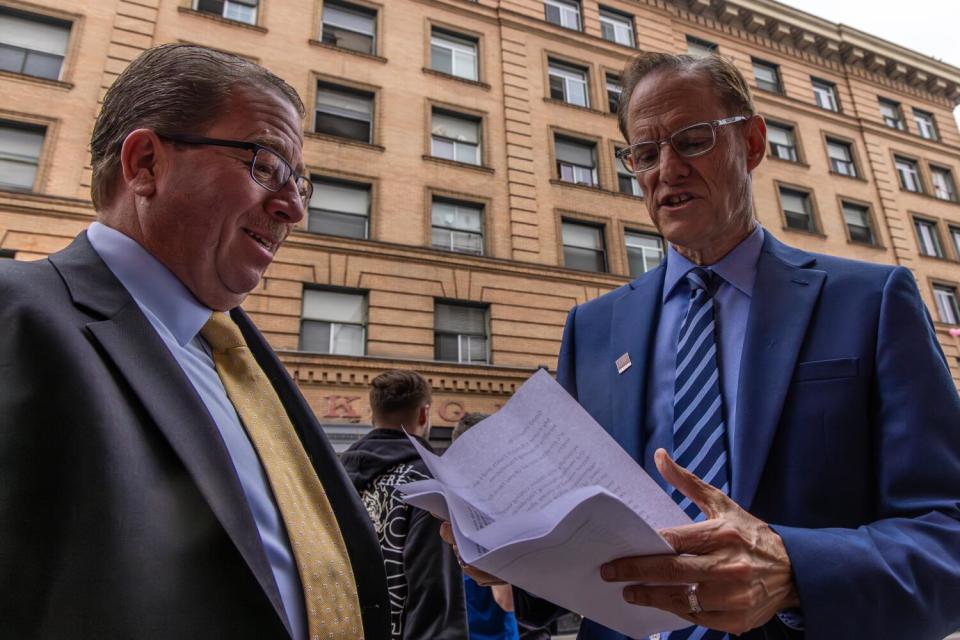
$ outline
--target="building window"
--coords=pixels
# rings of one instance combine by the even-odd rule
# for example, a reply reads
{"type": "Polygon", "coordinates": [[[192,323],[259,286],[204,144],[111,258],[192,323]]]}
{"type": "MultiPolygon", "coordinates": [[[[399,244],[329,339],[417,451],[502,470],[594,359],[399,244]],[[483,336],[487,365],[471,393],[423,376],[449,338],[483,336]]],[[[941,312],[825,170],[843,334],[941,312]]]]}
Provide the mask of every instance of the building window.
{"type": "Polygon", "coordinates": [[[853,159],[852,148],[851,144],[843,141],[827,138],[826,143],[829,158],[832,171],[841,175],[853,177],[857,177],[857,170],[853,159]]]}
{"type": "Polygon", "coordinates": [[[607,272],[603,231],[602,227],[578,222],[562,221],[562,236],[564,260],[564,265],[568,268],[596,272],[607,272]]]}
{"type": "Polygon", "coordinates": [[[310,289],[304,289],[299,350],[320,353],[344,355],[363,355],[365,346],[366,298],[363,294],[310,289]]]}
{"type": "Polygon", "coordinates": [[[623,45],[631,47],[636,46],[633,27],[633,17],[604,7],[600,7],[600,15],[599,17],[602,37],[607,40],[623,45]]]}
{"type": "Polygon", "coordinates": [[[798,154],[793,126],[767,122],[767,135],[771,156],[781,159],[794,162],[798,162],[798,154]]]}
{"type": "Polygon", "coordinates": [[[374,54],[376,50],[376,11],[363,7],[351,4],[329,0],[325,0],[323,7],[322,24],[322,42],[334,46],[368,54],[374,54]]]}
{"type": "Polygon", "coordinates": [[[251,25],[255,25],[257,21],[258,0],[196,0],[195,5],[196,10],[202,12],[217,15],[227,19],[251,25]]]}
{"type": "Polygon", "coordinates": [[[777,65],[756,59],[752,59],[754,75],[757,87],[763,90],[779,94],[783,93],[779,70],[777,65]]]}
{"type": "Polygon", "coordinates": [[[565,64],[550,60],[548,66],[550,97],[557,100],[561,100],[570,104],[589,108],[588,85],[588,75],[587,70],[574,66],[565,64]]]}
{"type": "Polygon", "coordinates": [[[878,102],[881,116],[885,126],[903,131],[907,130],[902,114],[900,103],[883,98],[878,98],[878,102]]]}
{"type": "Polygon", "coordinates": [[[374,98],[373,94],[320,82],[317,90],[315,132],[372,143],[372,119],[374,98]]]}
{"type": "Polygon", "coordinates": [[[686,34],[687,54],[697,57],[705,57],[716,54],[718,50],[718,46],[714,43],[686,34]]]}
{"type": "MultiPolygon", "coordinates": [[[[636,174],[628,170],[618,158],[614,157],[613,162],[617,169],[618,179],[618,188],[619,192],[628,195],[639,197],[644,195],[636,174]]],[[[618,152],[619,148],[614,151],[618,152]]]]}
{"type": "Polygon", "coordinates": [[[606,76],[606,86],[608,101],[608,108],[611,113],[617,113],[618,107],[622,92],[622,85],[619,76],[607,73],[606,76]]]}
{"type": "Polygon", "coordinates": [[[0,70],[52,80],[59,80],[70,34],[71,23],[33,14],[15,11],[0,7],[0,70]]]}
{"type": "Polygon", "coordinates": [[[431,35],[431,68],[437,71],[451,75],[471,80],[478,80],[478,44],[476,40],[453,34],[433,28],[431,35]]]}
{"type": "Polygon", "coordinates": [[[960,257],[960,227],[954,226],[950,226],[949,229],[950,236],[952,240],[955,253],[956,256],[960,257]]]}
{"type": "Polygon", "coordinates": [[[931,165],[930,170],[935,196],[940,199],[952,201],[957,201],[957,193],[955,184],[950,169],[931,165]]]}
{"type": "Polygon", "coordinates": [[[923,191],[918,168],[917,162],[910,159],[895,156],[895,165],[899,178],[901,188],[907,191],[920,193],[923,191]]]}
{"type": "Polygon", "coordinates": [[[33,190],[45,133],[45,128],[0,121],[0,189],[33,190]]]}
{"type": "Polygon", "coordinates": [[[820,108],[836,112],[839,112],[839,103],[837,97],[836,84],[827,81],[815,78],[811,78],[815,102],[820,108]]]}
{"type": "Polygon", "coordinates": [[[812,205],[809,193],[802,191],[781,186],[779,190],[782,209],[784,214],[787,228],[815,233],[817,230],[813,214],[812,205]]]}
{"type": "Polygon", "coordinates": [[[624,235],[630,272],[631,277],[637,277],[657,267],[662,263],[664,255],[663,239],[657,235],[626,231],[624,235]]]}
{"type": "Polygon", "coordinates": [[[436,157],[474,165],[481,165],[480,131],[482,122],[477,118],[434,109],[432,114],[431,155],[436,157]]]}
{"type": "Polygon", "coordinates": [[[960,324],[960,306],[958,306],[958,300],[956,287],[938,284],[934,286],[934,295],[940,321],[944,323],[953,325],[960,324]]]}
{"type": "Polygon", "coordinates": [[[580,3],[570,0],[544,0],[545,18],[547,22],[578,31],[581,29],[580,20],[580,3]]]}
{"type": "Polygon", "coordinates": [[[481,306],[436,302],[434,323],[435,337],[435,360],[471,364],[483,364],[489,362],[487,308],[481,306]]]}
{"type": "Polygon", "coordinates": [[[555,139],[555,150],[558,175],[561,181],[594,187],[598,186],[596,161],[595,144],[580,141],[557,135],[555,139]]]}
{"type": "Polygon", "coordinates": [[[322,178],[313,178],[314,190],[309,206],[307,228],[311,232],[360,239],[367,239],[371,196],[370,185],[322,178]]]}
{"type": "Polygon", "coordinates": [[[914,218],[914,224],[917,236],[920,255],[939,258],[944,258],[944,253],[936,222],[919,218],[914,218]]]}
{"type": "Polygon", "coordinates": [[[850,241],[872,245],[876,245],[876,239],[872,226],[870,212],[868,207],[849,202],[844,201],[841,203],[843,215],[849,233],[850,241]]]}
{"type": "Polygon", "coordinates": [[[438,198],[432,201],[432,246],[444,250],[479,255],[483,255],[483,208],[479,205],[438,198]]]}
{"type": "Polygon", "coordinates": [[[15,251],[7,249],[0,249],[0,260],[7,259],[15,259],[15,251]]]}
{"type": "Polygon", "coordinates": [[[932,113],[927,112],[916,109],[913,109],[914,118],[920,137],[931,140],[937,140],[938,136],[934,116],[932,113]]]}

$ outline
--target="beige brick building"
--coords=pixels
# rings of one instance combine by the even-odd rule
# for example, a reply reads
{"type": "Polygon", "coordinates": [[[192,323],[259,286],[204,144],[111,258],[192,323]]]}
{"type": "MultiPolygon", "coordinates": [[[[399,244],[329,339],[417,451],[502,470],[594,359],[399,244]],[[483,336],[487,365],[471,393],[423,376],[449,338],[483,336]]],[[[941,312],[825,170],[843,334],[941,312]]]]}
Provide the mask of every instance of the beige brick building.
{"type": "Polygon", "coordinates": [[[635,183],[618,172],[613,153],[622,142],[611,107],[622,66],[635,49],[727,55],[753,83],[758,108],[771,124],[770,156],[755,173],[754,197],[758,219],[784,241],[808,250],[908,266],[916,277],[959,385],[960,339],[948,331],[960,325],[960,201],[955,180],[960,168],[960,133],[951,111],[960,100],[960,70],[861,32],[764,0],[206,0],[0,0],[0,256],[31,261],[61,248],[92,221],[88,140],[103,91],[141,50],[161,42],[193,42],[244,55],[269,67],[299,90],[308,108],[305,161],[318,186],[309,217],[287,243],[246,305],[335,437],[347,440],[369,423],[366,393],[369,378],[388,367],[411,367],[429,376],[435,389],[434,424],[448,427],[465,411],[493,410],[540,364],[554,368],[566,312],[572,306],[616,287],[658,263],[662,248],[635,183]]]}

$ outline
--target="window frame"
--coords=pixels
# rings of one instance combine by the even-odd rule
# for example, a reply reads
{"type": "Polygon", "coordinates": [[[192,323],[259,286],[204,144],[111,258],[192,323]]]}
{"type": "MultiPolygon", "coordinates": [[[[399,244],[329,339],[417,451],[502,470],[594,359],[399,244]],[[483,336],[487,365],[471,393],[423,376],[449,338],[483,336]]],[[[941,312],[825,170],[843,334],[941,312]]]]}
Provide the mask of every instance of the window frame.
{"type": "Polygon", "coordinates": [[[448,362],[463,365],[489,365],[493,364],[490,304],[444,298],[434,298],[433,306],[434,362],[448,362]],[[484,329],[485,333],[482,337],[485,341],[485,360],[481,362],[464,361],[462,357],[462,345],[461,338],[468,337],[468,346],[470,337],[481,337],[476,334],[463,334],[452,331],[439,331],[437,324],[437,305],[482,309],[484,313],[484,329]],[[439,344],[438,335],[457,336],[458,350],[458,357],[457,361],[449,360],[443,360],[439,358],[439,344]]]}
{"type": "MultiPolygon", "coordinates": [[[[663,264],[666,259],[667,248],[665,240],[661,234],[631,227],[625,226],[622,233],[623,240],[624,254],[626,262],[626,273],[630,278],[635,279],[640,277],[663,264]],[[660,246],[660,260],[657,267],[647,268],[640,274],[635,274],[631,272],[630,251],[630,246],[627,239],[629,235],[637,236],[641,236],[658,239],[660,246]]],[[[646,247],[640,247],[643,254],[644,267],[646,267],[646,247]]]]}
{"type": "Polygon", "coordinates": [[[441,24],[429,22],[429,29],[427,35],[427,68],[436,73],[470,82],[481,83],[481,66],[481,39],[479,35],[458,31],[441,24]],[[448,73],[433,66],[433,52],[434,40],[436,36],[448,38],[453,46],[464,46],[452,41],[456,39],[473,44],[473,50],[475,79],[456,73],[456,57],[451,52],[451,73],[448,73]]]}
{"type": "Polygon", "coordinates": [[[563,184],[594,189],[601,189],[600,174],[600,155],[599,151],[600,141],[593,139],[585,138],[558,130],[551,130],[553,141],[550,150],[555,180],[563,184]],[[591,146],[593,165],[591,169],[592,184],[587,184],[576,181],[577,168],[582,169],[586,166],[567,162],[563,163],[573,168],[574,176],[574,182],[563,179],[562,166],[556,150],[557,137],[563,138],[568,142],[585,146],[591,146]]]}
{"type": "Polygon", "coordinates": [[[768,129],[767,142],[767,156],[774,159],[797,164],[804,164],[803,157],[797,133],[797,125],[786,121],[764,117],[768,129]],[[770,127],[786,131],[788,135],[788,138],[792,138],[792,147],[786,147],[772,141],[769,135],[769,131],[770,127]],[[788,150],[792,150],[792,157],[785,158],[780,156],[776,149],[783,147],[788,150]]]}
{"type": "Polygon", "coordinates": [[[320,12],[318,40],[323,44],[336,49],[378,58],[381,47],[382,32],[381,25],[382,6],[362,1],[350,0],[324,0],[320,12]],[[371,44],[370,51],[361,50],[327,41],[325,32],[328,23],[324,19],[324,13],[329,5],[342,11],[371,18],[373,25],[373,34],[368,34],[346,27],[336,25],[332,27],[356,34],[371,38],[371,44]]]}
{"type": "Polygon", "coordinates": [[[818,108],[835,113],[842,113],[842,110],[836,83],[814,76],[810,76],[814,99],[814,103],[818,108]],[[826,88],[832,98],[833,108],[823,106],[820,102],[818,90],[818,85],[822,88],[826,88]]]}
{"type": "Polygon", "coordinates": [[[934,163],[929,163],[928,166],[929,171],[933,197],[948,202],[960,202],[960,197],[957,190],[956,181],[953,176],[952,168],[934,163]],[[941,197],[938,193],[938,187],[935,175],[946,175],[945,181],[948,188],[949,197],[941,197]]]}
{"type": "MultiPolygon", "coordinates": [[[[6,117],[6,112],[0,112],[0,127],[30,131],[41,134],[40,148],[37,156],[32,184],[28,187],[22,187],[11,184],[7,185],[0,183],[0,191],[38,194],[44,192],[40,187],[45,181],[48,162],[49,146],[50,139],[54,134],[54,122],[42,120],[38,118],[16,118],[6,117]]],[[[15,160],[11,158],[11,162],[19,162],[23,164],[34,164],[15,160]]]]}
{"type": "Polygon", "coordinates": [[[960,294],[956,283],[949,282],[937,279],[931,279],[930,283],[934,301],[934,306],[937,311],[937,323],[953,326],[960,326],[960,294]],[[943,308],[941,305],[941,298],[937,295],[939,291],[944,291],[945,289],[947,294],[951,294],[953,303],[951,311],[955,321],[951,322],[944,319],[943,308]]]}
{"type": "Polygon", "coordinates": [[[893,161],[893,167],[896,174],[899,188],[903,192],[924,195],[928,194],[922,172],[920,160],[915,157],[892,151],[893,161]],[[901,169],[898,165],[901,161],[912,165],[915,170],[917,190],[907,188],[901,169]]]}
{"type": "Polygon", "coordinates": [[[923,258],[931,258],[939,260],[948,260],[941,233],[940,222],[938,219],[925,215],[917,213],[911,213],[910,215],[918,250],[918,255],[923,258]],[[930,237],[938,253],[932,254],[926,253],[924,248],[923,235],[920,230],[921,226],[928,227],[932,233],[930,237]]]}
{"type": "Polygon", "coordinates": [[[613,105],[611,98],[610,86],[612,84],[620,89],[617,100],[617,105],[619,105],[619,100],[622,99],[623,86],[621,77],[618,73],[611,71],[604,71],[604,81],[605,95],[608,109],[610,114],[617,114],[619,110],[611,108],[613,105]]]}
{"type": "MultiPolygon", "coordinates": [[[[44,83],[51,83],[73,87],[70,81],[73,71],[73,60],[80,31],[84,20],[84,16],[57,10],[57,9],[30,5],[21,7],[2,5],[0,11],[21,19],[59,26],[67,29],[67,35],[64,53],[60,62],[60,67],[56,78],[24,73],[22,67],[20,72],[0,69],[0,73],[8,73],[24,79],[44,83]]],[[[44,52],[14,45],[0,45],[22,49],[27,53],[34,52],[52,56],[44,52]]],[[[22,65],[26,64],[27,55],[25,53],[22,65]]]]}
{"type": "Polygon", "coordinates": [[[300,322],[298,332],[298,343],[297,350],[304,353],[336,356],[357,357],[367,355],[367,349],[369,318],[369,291],[358,289],[309,284],[305,283],[302,290],[301,299],[300,322]],[[308,291],[314,291],[358,296],[362,298],[362,304],[363,322],[359,325],[355,323],[344,323],[314,318],[305,318],[304,313],[308,291]],[[360,354],[351,354],[335,353],[332,348],[335,337],[332,325],[349,326],[361,326],[361,339],[362,349],[360,354]],[[326,352],[304,349],[303,340],[304,333],[303,328],[305,322],[326,323],[331,325],[328,349],[331,349],[326,352]]]}
{"type": "Polygon", "coordinates": [[[546,86],[548,99],[575,107],[590,109],[593,102],[591,94],[591,70],[589,65],[575,63],[548,54],[546,67],[547,75],[547,81],[546,86]],[[579,81],[571,77],[582,73],[584,104],[579,104],[570,100],[568,80],[570,82],[579,81]],[[564,97],[560,98],[554,97],[550,79],[554,76],[560,78],[563,83],[563,89],[564,97]]]}
{"type": "Polygon", "coordinates": [[[643,189],[636,174],[628,172],[616,156],[617,151],[627,146],[626,143],[621,143],[614,142],[612,145],[612,151],[613,155],[611,155],[616,179],[616,193],[634,198],[644,199],[645,195],[643,189]],[[622,187],[621,179],[629,176],[631,180],[631,188],[630,192],[624,191],[622,187]]]}
{"type": "Polygon", "coordinates": [[[939,129],[936,122],[935,115],[931,112],[912,107],[912,113],[918,136],[926,140],[935,141],[940,141],[939,129]],[[921,126],[921,120],[925,118],[928,120],[928,124],[931,131],[931,135],[925,135],[925,126],[921,126]]]}
{"type": "MultiPolygon", "coordinates": [[[[373,219],[376,200],[376,179],[360,176],[344,176],[318,171],[308,171],[309,176],[314,185],[314,194],[318,193],[318,182],[325,182],[335,185],[348,185],[360,187],[366,187],[368,194],[368,202],[367,213],[364,217],[364,235],[360,238],[311,230],[309,226],[313,215],[314,208],[308,205],[307,212],[303,224],[303,230],[307,233],[359,240],[372,240],[373,219]]],[[[338,215],[360,218],[360,214],[320,209],[324,211],[338,215]]]]}
{"type": "Polygon", "coordinates": [[[780,65],[755,57],[751,57],[751,65],[754,83],[757,89],[777,95],[785,95],[782,77],[780,70],[780,65]],[[761,84],[761,82],[769,84],[766,80],[761,81],[757,76],[757,67],[766,68],[773,71],[775,78],[775,88],[772,89],[767,86],[761,84]]]}
{"type": "Polygon", "coordinates": [[[605,221],[595,217],[590,217],[569,212],[558,212],[557,225],[557,236],[559,244],[559,250],[558,254],[562,260],[561,267],[581,273],[593,273],[606,274],[613,273],[609,248],[610,244],[608,236],[609,228],[609,221],[605,221]],[[602,246],[599,252],[603,265],[600,271],[595,270],[579,269],[568,264],[566,250],[568,246],[574,249],[580,249],[586,251],[591,251],[591,249],[569,245],[565,242],[563,231],[563,224],[578,225],[593,228],[599,232],[599,236],[602,246]]]}
{"type": "Polygon", "coordinates": [[[543,0],[544,8],[544,19],[548,24],[552,24],[561,28],[582,32],[583,30],[583,8],[581,3],[577,0],[543,0]],[[573,27],[563,24],[564,20],[564,8],[568,11],[575,10],[577,26],[573,27]],[[550,20],[547,10],[547,6],[552,6],[558,10],[560,17],[560,22],[554,22],[550,20]]]}
{"type": "Polygon", "coordinates": [[[235,0],[218,0],[222,2],[221,14],[198,8],[202,0],[190,0],[190,6],[191,10],[207,15],[215,17],[234,23],[247,26],[256,27],[260,26],[260,22],[262,13],[261,8],[262,0],[253,0],[257,3],[254,12],[254,18],[252,22],[238,19],[227,15],[228,4],[232,4],[245,6],[249,6],[249,3],[235,0]]]}
{"type": "MultiPolygon", "coordinates": [[[[367,146],[377,146],[378,134],[377,119],[378,121],[380,91],[378,87],[367,86],[349,82],[344,82],[343,79],[326,76],[314,75],[312,102],[313,106],[313,119],[310,133],[339,141],[367,146]],[[318,98],[321,88],[330,89],[355,96],[368,97],[370,101],[369,128],[367,140],[339,135],[317,130],[318,98]]],[[[361,122],[363,121],[334,113],[324,112],[336,117],[355,120],[361,122]]]]}
{"type": "Polygon", "coordinates": [[[429,156],[435,159],[475,167],[486,167],[484,159],[484,116],[455,109],[447,105],[429,102],[429,119],[427,131],[429,139],[429,156]],[[444,136],[438,136],[433,133],[434,116],[439,113],[441,115],[454,119],[459,119],[464,122],[469,121],[476,125],[478,140],[476,144],[444,136]],[[435,143],[438,139],[453,144],[453,158],[448,158],[435,154],[435,143]],[[458,148],[474,147],[476,162],[468,162],[456,159],[458,148]]]}
{"type": "Polygon", "coordinates": [[[16,251],[12,249],[0,248],[0,260],[8,259],[11,260],[16,260],[16,251]]]}
{"type": "Polygon", "coordinates": [[[907,127],[903,112],[902,105],[900,102],[880,96],[878,96],[878,107],[881,122],[885,127],[903,132],[907,132],[907,127]],[[894,110],[897,117],[896,121],[883,113],[883,106],[887,106],[894,110]]]}
{"type": "Polygon", "coordinates": [[[848,243],[871,248],[883,249],[884,247],[880,237],[877,221],[872,203],[838,194],[837,201],[841,219],[843,223],[848,243]],[[873,242],[869,243],[854,239],[850,231],[849,224],[845,217],[844,204],[848,204],[865,209],[866,209],[866,215],[873,242]]]}
{"type": "Polygon", "coordinates": [[[603,5],[599,5],[599,16],[598,20],[600,25],[601,38],[608,42],[631,48],[637,48],[635,16],[603,5]],[[618,23],[623,28],[624,22],[628,32],[628,42],[621,42],[616,39],[618,23]],[[605,20],[611,25],[614,31],[614,39],[606,38],[603,34],[603,28],[605,20]]]}
{"type": "Polygon", "coordinates": [[[822,137],[828,170],[832,175],[865,181],[865,177],[861,173],[861,167],[855,141],[823,130],[822,137]],[[834,166],[834,159],[830,153],[830,144],[834,144],[846,147],[849,153],[850,157],[849,161],[853,169],[853,175],[847,174],[836,170],[834,166]]]}
{"type": "Polygon", "coordinates": [[[698,57],[706,57],[710,55],[719,55],[719,45],[708,40],[689,34],[684,34],[687,47],[686,54],[698,57]],[[690,50],[691,45],[707,50],[710,53],[702,54],[692,53],[690,50]]]}
{"type": "Polygon", "coordinates": [[[819,219],[819,214],[814,192],[811,188],[775,180],[776,192],[777,200],[781,216],[782,227],[784,231],[795,232],[823,237],[822,226],[819,219]],[[805,229],[789,226],[788,221],[787,212],[783,204],[782,189],[803,193],[807,198],[807,202],[811,205],[809,214],[812,228],[805,229]]]}
{"type": "Polygon", "coordinates": [[[429,246],[434,249],[466,256],[481,257],[487,256],[488,201],[465,195],[429,189],[427,193],[427,215],[429,246]],[[433,231],[439,227],[433,222],[433,208],[438,201],[456,206],[460,206],[472,208],[479,210],[480,224],[480,232],[472,232],[450,227],[440,227],[452,233],[457,232],[479,236],[480,253],[476,253],[438,246],[433,242],[433,231]]]}

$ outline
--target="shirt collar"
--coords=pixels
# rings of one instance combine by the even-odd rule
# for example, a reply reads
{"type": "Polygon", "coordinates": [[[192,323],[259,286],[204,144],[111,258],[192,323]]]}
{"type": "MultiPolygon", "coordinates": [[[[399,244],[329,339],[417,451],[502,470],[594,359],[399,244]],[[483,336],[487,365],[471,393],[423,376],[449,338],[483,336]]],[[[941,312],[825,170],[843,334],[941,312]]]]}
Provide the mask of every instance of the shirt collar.
{"type": "Polygon", "coordinates": [[[149,310],[170,332],[182,347],[195,337],[211,315],[212,310],[201,304],[185,286],[163,265],[137,242],[123,233],[95,221],[87,231],[87,236],[94,249],[112,272],[140,306],[149,310]]]}
{"type": "MultiPolygon", "coordinates": [[[[747,296],[751,297],[756,275],[756,265],[764,242],[764,230],[758,222],[755,229],[731,251],[718,262],[712,265],[706,265],[709,269],[747,296]]],[[[667,251],[667,261],[663,295],[663,301],[667,300],[689,271],[698,266],[680,254],[670,245],[667,251]]]]}

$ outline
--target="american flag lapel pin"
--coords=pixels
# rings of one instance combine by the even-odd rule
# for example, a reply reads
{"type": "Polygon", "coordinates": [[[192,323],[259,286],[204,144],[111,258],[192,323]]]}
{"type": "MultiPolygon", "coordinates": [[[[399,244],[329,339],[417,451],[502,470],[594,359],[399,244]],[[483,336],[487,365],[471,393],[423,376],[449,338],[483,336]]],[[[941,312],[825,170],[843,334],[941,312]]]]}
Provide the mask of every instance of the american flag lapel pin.
{"type": "Polygon", "coordinates": [[[617,368],[618,374],[623,374],[626,370],[630,368],[632,364],[628,353],[624,352],[615,362],[617,368]]]}

